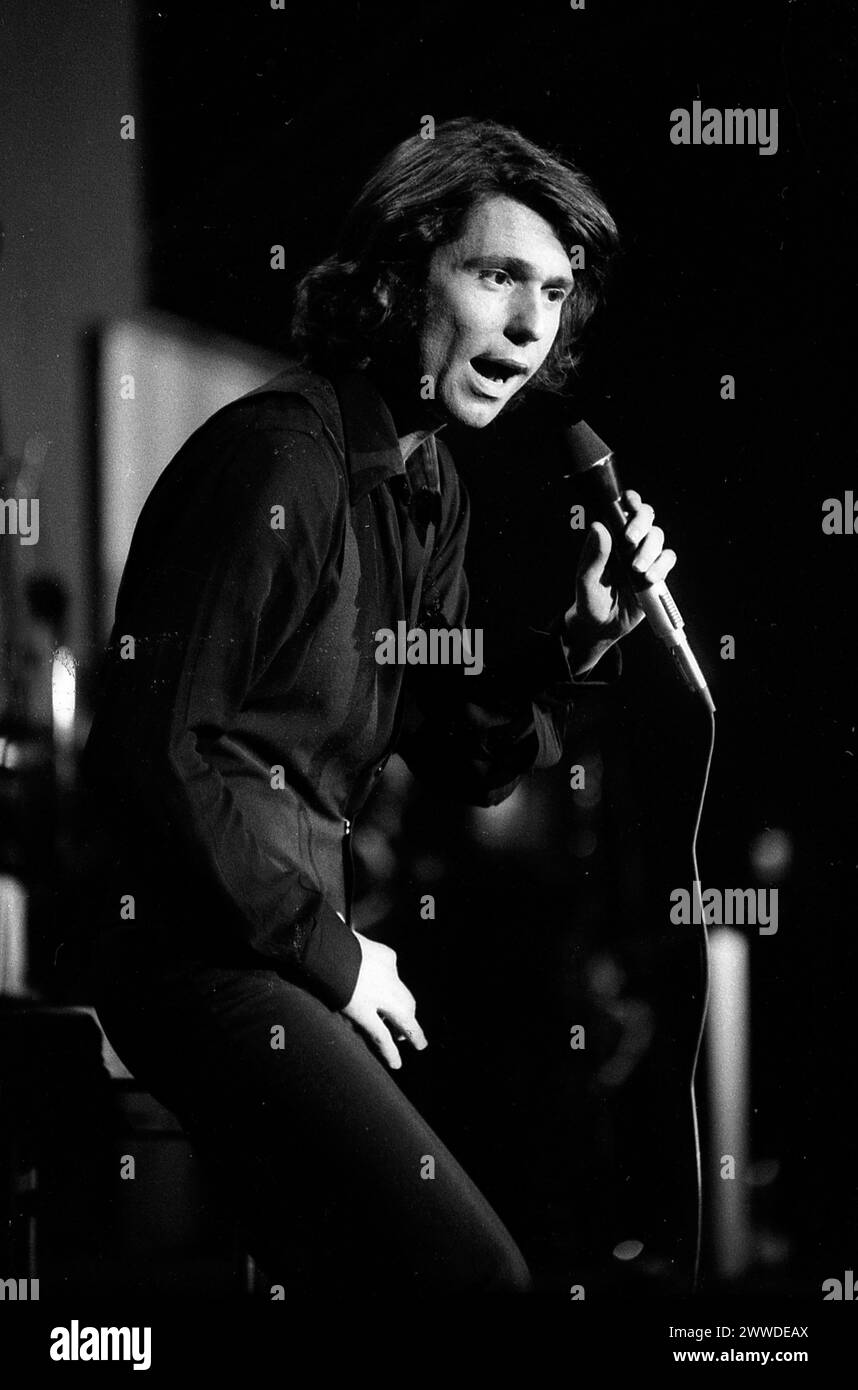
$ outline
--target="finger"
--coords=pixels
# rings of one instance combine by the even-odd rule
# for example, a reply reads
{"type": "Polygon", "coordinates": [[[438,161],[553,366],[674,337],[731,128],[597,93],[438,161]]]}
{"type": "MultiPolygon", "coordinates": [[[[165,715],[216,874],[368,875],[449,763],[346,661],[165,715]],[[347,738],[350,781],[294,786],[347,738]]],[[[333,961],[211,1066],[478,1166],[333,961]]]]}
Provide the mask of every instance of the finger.
{"type": "Polygon", "coordinates": [[[600,522],[593,522],[588,530],[578,563],[578,580],[600,579],[603,574],[612,549],[612,539],[607,527],[600,522]]]}
{"type": "Polygon", "coordinates": [[[623,504],[628,511],[633,514],[640,510],[642,503],[641,495],[636,490],[625,490],[622,494],[622,498],[623,504]]]}
{"type": "Polygon", "coordinates": [[[652,527],[654,516],[654,509],[648,504],[641,504],[640,508],[636,511],[626,526],[624,533],[627,540],[630,544],[636,545],[640,543],[652,527]]]}
{"type": "Polygon", "coordinates": [[[387,1064],[394,1070],[402,1068],[402,1061],[399,1052],[395,1045],[390,1032],[384,1025],[377,1014],[373,1014],[360,1024],[369,1039],[387,1064]]]}
{"type": "Polygon", "coordinates": [[[418,1050],[422,1050],[428,1046],[428,1041],[413,1012],[394,1010],[380,1010],[379,1014],[388,1023],[398,1041],[407,1039],[418,1050]]]}
{"type": "Polygon", "coordinates": [[[676,564],[677,557],[674,551],[668,549],[663,551],[653,564],[646,572],[646,577],[649,583],[653,584],[663,580],[676,564]]]}
{"type": "Polygon", "coordinates": [[[631,561],[632,568],[637,572],[646,573],[662,552],[665,538],[663,530],[658,527],[652,527],[635,551],[631,561]]]}

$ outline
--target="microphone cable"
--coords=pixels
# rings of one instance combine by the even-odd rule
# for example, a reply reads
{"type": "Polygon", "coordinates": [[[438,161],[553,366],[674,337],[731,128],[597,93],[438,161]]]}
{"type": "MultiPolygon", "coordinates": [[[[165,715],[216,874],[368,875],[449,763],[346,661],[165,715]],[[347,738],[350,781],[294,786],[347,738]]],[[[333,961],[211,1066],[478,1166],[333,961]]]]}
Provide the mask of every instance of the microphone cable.
{"type": "Polygon", "coordinates": [[[709,747],[694,827],[691,846],[694,898],[699,913],[703,1001],[696,1044],[693,1057],[689,1086],[694,1143],[697,1197],[696,1239],[691,1290],[692,1296],[698,1293],[702,1242],[703,1214],[703,1194],[701,1148],[695,1087],[697,1070],[707,1018],[710,993],[710,948],[702,896],[697,854],[697,843],[713,759],[715,740],[715,712],[709,709],[710,731],[709,747]]]}
{"type": "MultiPolygon", "coordinates": [[[[684,623],[674,600],[662,581],[650,604],[643,600],[649,586],[633,584],[634,596],[642,607],[653,631],[668,647],[680,672],[692,691],[704,699],[710,718],[710,739],[691,843],[692,883],[697,920],[701,926],[701,953],[703,1000],[689,1083],[694,1146],[697,1196],[696,1233],[691,1293],[698,1292],[702,1246],[703,1212],[702,1160],[695,1085],[710,1000],[710,946],[703,906],[697,851],[698,839],[714,754],[715,734],[715,706],[704,677],[683,633],[684,623]]],[[[615,469],[613,452],[583,419],[565,423],[562,433],[566,454],[573,466],[573,472],[564,477],[576,476],[587,504],[594,503],[596,511],[616,539],[623,536],[629,514],[624,504],[624,493],[615,469]]]]}

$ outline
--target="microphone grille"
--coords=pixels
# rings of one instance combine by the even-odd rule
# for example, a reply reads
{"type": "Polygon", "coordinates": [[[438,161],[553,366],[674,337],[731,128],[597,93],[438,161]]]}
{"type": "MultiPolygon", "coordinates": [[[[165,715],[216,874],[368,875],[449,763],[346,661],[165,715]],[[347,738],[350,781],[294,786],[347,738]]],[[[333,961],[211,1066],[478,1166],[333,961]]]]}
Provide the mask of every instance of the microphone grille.
{"type": "Polygon", "coordinates": [[[562,434],[574,472],[581,473],[600,463],[611,455],[610,446],[596,434],[583,419],[575,423],[562,426],[562,434]]]}

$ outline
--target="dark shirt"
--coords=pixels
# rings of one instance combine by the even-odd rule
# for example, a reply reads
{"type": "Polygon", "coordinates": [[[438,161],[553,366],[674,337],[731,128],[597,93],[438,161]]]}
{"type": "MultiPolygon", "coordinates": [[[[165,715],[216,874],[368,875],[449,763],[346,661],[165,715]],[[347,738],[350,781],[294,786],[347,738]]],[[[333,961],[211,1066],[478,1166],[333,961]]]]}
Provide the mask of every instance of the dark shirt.
{"type": "Polygon", "coordinates": [[[529,630],[505,662],[492,662],[488,635],[483,674],[466,674],[463,667],[378,664],[376,634],[381,628],[467,626],[468,589],[463,566],[469,502],[444,442],[431,438],[404,464],[389,408],[365,373],[321,376],[290,369],[214,414],[190,437],[158,479],[139,517],[124,572],[83,764],[85,780],[103,809],[112,853],[99,911],[105,928],[118,923],[133,898],[133,917],[205,944],[238,938],[251,954],[294,976],[336,1009],[349,1002],[362,956],[351,926],[351,834],[355,817],[394,748],[417,776],[446,796],[487,807],[508,797],[525,771],[558,762],[574,686],[557,630],[529,630]]]}

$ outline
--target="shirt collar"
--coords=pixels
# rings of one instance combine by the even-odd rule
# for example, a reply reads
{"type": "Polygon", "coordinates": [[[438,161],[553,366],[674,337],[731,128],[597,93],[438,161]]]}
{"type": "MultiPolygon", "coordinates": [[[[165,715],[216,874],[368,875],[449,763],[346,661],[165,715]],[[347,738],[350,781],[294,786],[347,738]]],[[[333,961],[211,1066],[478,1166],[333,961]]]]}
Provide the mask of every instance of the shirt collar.
{"type": "Polygon", "coordinates": [[[313,406],[347,465],[350,501],[353,506],[380,484],[387,482],[395,487],[414,515],[419,514],[422,522],[433,519],[440,523],[441,507],[440,473],[435,435],[430,435],[404,462],[399,445],[397,430],[390,410],[374,382],[365,371],[342,371],[322,375],[290,362],[272,378],[248,392],[245,396],[255,396],[273,391],[294,392],[302,396],[313,406]]]}
{"type": "Polygon", "coordinates": [[[390,409],[375,384],[365,372],[338,372],[333,382],[340,403],[346,456],[350,479],[350,499],[353,506],[381,483],[397,478],[402,480],[398,485],[409,502],[422,496],[423,506],[428,502],[434,513],[436,497],[440,501],[440,475],[435,435],[430,435],[403,461],[396,428],[390,409]]]}

